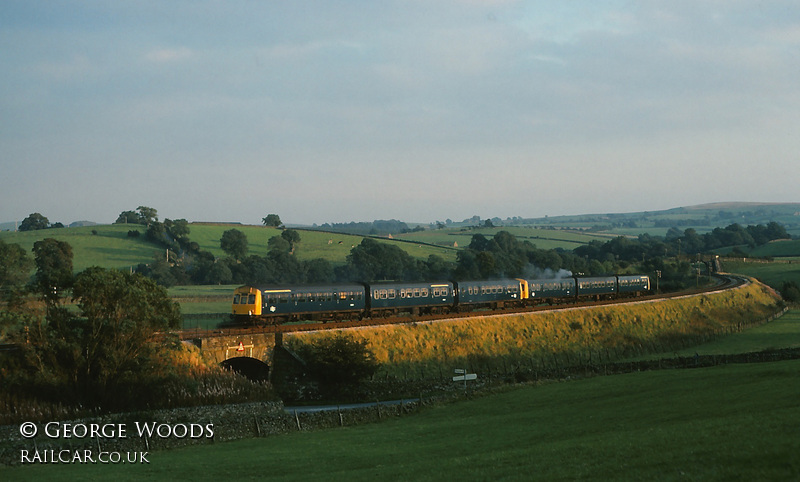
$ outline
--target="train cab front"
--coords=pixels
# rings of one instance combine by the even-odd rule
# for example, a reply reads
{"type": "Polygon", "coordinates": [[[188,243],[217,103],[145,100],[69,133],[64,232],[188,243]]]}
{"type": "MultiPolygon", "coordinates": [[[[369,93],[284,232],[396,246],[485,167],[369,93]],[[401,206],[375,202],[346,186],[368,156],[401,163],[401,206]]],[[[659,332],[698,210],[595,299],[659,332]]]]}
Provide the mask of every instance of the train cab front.
{"type": "Polygon", "coordinates": [[[253,317],[262,315],[262,306],[261,291],[256,288],[248,286],[243,286],[235,289],[234,294],[232,308],[232,313],[236,321],[248,322],[253,317]]]}

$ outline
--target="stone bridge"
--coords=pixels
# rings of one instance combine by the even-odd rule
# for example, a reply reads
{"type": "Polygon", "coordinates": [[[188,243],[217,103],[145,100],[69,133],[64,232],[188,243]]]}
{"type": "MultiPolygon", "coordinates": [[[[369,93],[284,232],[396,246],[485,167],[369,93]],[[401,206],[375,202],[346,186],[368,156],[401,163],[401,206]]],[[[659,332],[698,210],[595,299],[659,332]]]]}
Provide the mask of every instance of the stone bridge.
{"type": "Polygon", "coordinates": [[[254,380],[268,380],[273,363],[275,347],[281,343],[281,333],[249,333],[247,334],[217,335],[200,338],[195,338],[188,340],[199,348],[203,357],[207,360],[217,363],[224,367],[230,368],[254,380]]]}

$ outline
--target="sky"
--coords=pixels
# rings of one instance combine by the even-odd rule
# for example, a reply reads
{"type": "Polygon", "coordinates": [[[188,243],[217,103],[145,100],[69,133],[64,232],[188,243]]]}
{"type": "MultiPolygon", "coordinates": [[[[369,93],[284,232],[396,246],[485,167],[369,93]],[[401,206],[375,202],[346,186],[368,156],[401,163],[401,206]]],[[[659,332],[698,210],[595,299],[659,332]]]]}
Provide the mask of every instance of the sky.
{"type": "Polygon", "coordinates": [[[143,206],[156,208],[160,218],[259,224],[265,215],[276,212],[287,225],[395,219],[410,222],[457,221],[477,215],[481,218],[648,211],[713,202],[798,202],[800,128],[800,3],[793,1],[684,0],[656,1],[505,1],[501,0],[373,1],[102,0],[73,1],[3,0],[0,4],[0,221],[20,220],[37,211],[53,222],[113,222],[121,212],[143,206]]]}

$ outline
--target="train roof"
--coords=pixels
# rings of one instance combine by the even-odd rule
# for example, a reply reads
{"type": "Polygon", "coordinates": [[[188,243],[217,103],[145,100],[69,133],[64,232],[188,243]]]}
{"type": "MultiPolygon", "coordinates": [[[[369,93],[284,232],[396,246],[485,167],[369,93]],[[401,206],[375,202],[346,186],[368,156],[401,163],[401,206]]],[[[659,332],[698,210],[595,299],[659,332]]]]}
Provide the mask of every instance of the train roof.
{"type": "MultiPolygon", "coordinates": [[[[266,285],[252,286],[264,292],[329,292],[366,290],[365,289],[364,285],[355,283],[347,283],[343,284],[330,284],[308,285],[266,285]]],[[[248,285],[244,285],[243,287],[248,287],[248,285]]]]}
{"type": "Polygon", "coordinates": [[[375,288],[397,287],[399,286],[404,287],[417,288],[437,286],[445,286],[452,287],[453,283],[449,281],[416,282],[396,281],[381,281],[379,282],[368,283],[368,287],[375,288]]]}

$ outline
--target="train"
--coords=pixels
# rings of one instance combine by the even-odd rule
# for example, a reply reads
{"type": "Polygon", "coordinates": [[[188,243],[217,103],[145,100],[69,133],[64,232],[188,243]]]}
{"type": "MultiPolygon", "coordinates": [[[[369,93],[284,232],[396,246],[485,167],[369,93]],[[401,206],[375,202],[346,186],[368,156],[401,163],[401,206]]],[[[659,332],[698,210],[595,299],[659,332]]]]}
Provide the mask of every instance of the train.
{"type": "Polygon", "coordinates": [[[234,289],[232,312],[235,321],[244,324],[279,324],[304,320],[327,322],[369,318],[382,318],[407,314],[412,316],[466,312],[482,309],[501,309],[511,307],[530,307],[546,304],[554,305],[587,300],[598,300],[640,296],[650,291],[650,278],[646,275],[612,275],[599,277],[568,277],[557,279],[513,279],[469,281],[411,282],[384,281],[371,283],[356,283],[308,286],[271,286],[261,287],[245,285],[234,289]]]}

